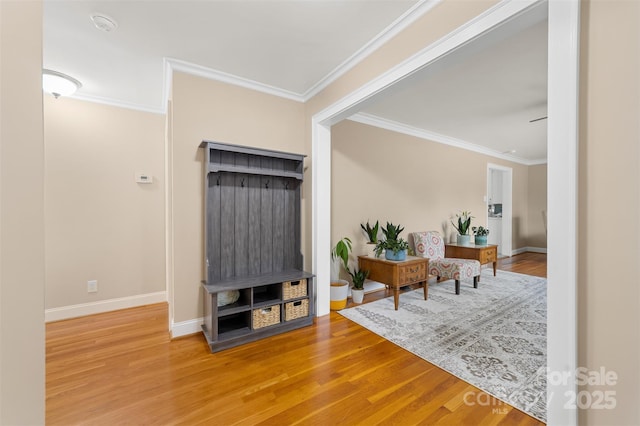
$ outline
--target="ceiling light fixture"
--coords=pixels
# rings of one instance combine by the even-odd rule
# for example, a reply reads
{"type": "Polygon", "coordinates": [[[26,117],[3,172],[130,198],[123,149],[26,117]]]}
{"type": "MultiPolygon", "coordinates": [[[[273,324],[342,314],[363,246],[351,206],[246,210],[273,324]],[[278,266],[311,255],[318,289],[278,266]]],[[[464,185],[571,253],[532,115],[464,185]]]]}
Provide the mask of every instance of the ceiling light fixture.
{"type": "Polygon", "coordinates": [[[77,90],[82,87],[82,84],[77,80],[65,74],[59,72],[46,69],[43,69],[42,83],[44,91],[53,95],[56,99],[61,96],[68,96],[72,94],[77,90]]]}
{"type": "Polygon", "coordinates": [[[99,13],[95,13],[89,16],[95,27],[99,29],[106,32],[110,32],[118,27],[118,23],[112,18],[106,15],[99,13]]]}

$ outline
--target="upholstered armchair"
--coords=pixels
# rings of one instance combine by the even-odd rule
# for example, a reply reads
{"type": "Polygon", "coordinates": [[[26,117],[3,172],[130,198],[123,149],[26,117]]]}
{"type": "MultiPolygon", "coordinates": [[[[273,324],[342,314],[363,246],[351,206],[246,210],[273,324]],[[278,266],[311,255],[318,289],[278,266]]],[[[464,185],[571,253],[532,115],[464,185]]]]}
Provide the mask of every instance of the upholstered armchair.
{"type": "Polygon", "coordinates": [[[479,261],[471,259],[445,258],[445,247],[444,242],[440,234],[436,231],[430,231],[426,232],[416,232],[411,234],[412,239],[416,256],[429,258],[429,274],[437,276],[438,282],[442,278],[455,280],[455,293],[460,295],[460,280],[473,278],[474,288],[477,288],[481,270],[481,266],[479,261]]]}

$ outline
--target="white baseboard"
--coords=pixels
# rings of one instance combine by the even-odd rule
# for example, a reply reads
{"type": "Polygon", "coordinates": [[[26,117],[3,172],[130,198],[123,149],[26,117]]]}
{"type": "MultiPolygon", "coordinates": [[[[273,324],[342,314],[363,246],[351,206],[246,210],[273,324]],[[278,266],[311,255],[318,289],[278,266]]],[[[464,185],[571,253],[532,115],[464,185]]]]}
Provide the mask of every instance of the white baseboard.
{"type": "Polygon", "coordinates": [[[50,322],[112,311],[163,302],[167,302],[167,296],[166,291],[158,292],[139,295],[80,304],[48,309],[45,310],[45,322],[50,322]]]}
{"type": "Polygon", "coordinates": [[[547,252],[547,248],[533,247],[528,247],[528,250],[526,251],[538,253],[542,253],[546,254],[547,252]]]}
{"type": "Polygon", "coordinates": [[[524,247],[514,250],[512,250],[512,256],[515,255],[527,252],[543,253],[547,254],[547,248],[533,247],[524,247]]]}
{"type": "Polygon", "coordinates": [[[172,322],[171,327],[170,334],[171,332],[171,338],[175,338],[193,334],[200,333],[202,330],[201,326],[204,322],[204,318],[197,318],[195,319],[189,320],[176,323],[172,322]]]}

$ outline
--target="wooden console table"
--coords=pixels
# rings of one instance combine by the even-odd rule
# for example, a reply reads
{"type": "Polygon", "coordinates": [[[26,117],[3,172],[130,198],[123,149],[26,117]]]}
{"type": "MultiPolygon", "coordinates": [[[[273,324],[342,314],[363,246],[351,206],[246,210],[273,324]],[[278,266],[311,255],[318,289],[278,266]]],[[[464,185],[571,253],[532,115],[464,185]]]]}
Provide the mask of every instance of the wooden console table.
{"type": "Polygon", "coordinates": [[[400,287],[406,286],[412,284],[422,283],[424,291],[424,299],[427,300],[428,296],[428,258],[414,257],[410,256],[404,261],[390,261],[383,258],[376,258],[368,256],[358,256],[358,264],[360,269],[369,271],[369,279],[383,283],[392,287],[394,294],[394,300],[395,310],[398,310],[400,287]]]}
{"type": "Polygon", "coordinates": [[[496,275],[498,246],[489,244],[485,245],[474,245],[476,244],[460,245],[453,243],[445,245],[445,257],[450,258],[474,259],[479,261],[481,265],[491,263],[493,263],[493,274],[496,275]]]}

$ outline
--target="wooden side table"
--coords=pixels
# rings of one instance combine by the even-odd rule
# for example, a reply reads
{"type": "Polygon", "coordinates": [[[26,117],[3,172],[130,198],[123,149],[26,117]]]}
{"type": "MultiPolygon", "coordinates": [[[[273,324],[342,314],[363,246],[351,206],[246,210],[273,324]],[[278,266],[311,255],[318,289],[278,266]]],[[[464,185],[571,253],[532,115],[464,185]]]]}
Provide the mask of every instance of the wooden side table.
{"type": "Polygon", "coordinates": [[[392,287],[394,294],[394,300],[395,310],[398,310],[400,287],[406,286],[412,284],[422,283],[424,291],[424,299],[427,300],[428,296],[428,265],[429,259],[425,258],[408,256],[406,261],[390,261],[383,258],[378,258],[367,256],[358,256],[358,264],[360,269],[369,271],[369,279],[383,283],[392,287]]]}
{"type": "Polygon", "coordinates": [[[498,246],[489,244],[487,245],[474,245],[476,244],[460,245],[453,243],[445,245],[445,257],[450,258],[474,259],[479,261],[481,265],[491,263],[493,263],[493,274],[496,275],[498,246]]]}

